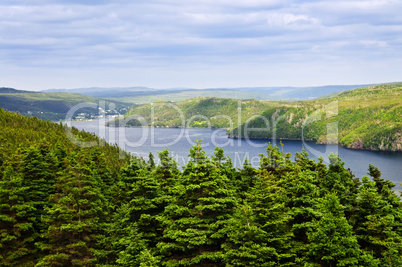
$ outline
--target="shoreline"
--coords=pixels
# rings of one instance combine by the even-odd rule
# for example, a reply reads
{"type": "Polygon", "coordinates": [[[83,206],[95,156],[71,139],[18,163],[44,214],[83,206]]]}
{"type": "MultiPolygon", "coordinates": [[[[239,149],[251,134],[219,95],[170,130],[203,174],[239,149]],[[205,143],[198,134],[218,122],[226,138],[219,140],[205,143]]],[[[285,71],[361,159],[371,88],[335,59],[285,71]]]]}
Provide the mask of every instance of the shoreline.
{"type": "MultiPolygon", "coordinates": [[[[353,146],[351,147],[335,142],[318,141],[317,139],[311,139],[291,138],[275,138],[278,140],[301,141],[314,141],[319,145],[336,145],[347,149],[367,151],[380,152],[402,153],[402,150],[383,150],[379,149],[365,148],[362,143],[359,143],[359,145],[355,145],[356,142],[352,144],[353,146]]],[[[166,126],[124,126],[124,128],[154,128],[177,129],[219,129],[226,130],[230,128],[202,127],[190,127],[172,126],[174,127],[166,126]]],[[[238,139],[261,140],[272,140],[273,138],[256,137],[248,138],[232,136],[227,135],[229,139],[238,139]]],[[[112,126],[105,124],[106,127],[121,127],[123,126],[112,125],[112,126]]]]}

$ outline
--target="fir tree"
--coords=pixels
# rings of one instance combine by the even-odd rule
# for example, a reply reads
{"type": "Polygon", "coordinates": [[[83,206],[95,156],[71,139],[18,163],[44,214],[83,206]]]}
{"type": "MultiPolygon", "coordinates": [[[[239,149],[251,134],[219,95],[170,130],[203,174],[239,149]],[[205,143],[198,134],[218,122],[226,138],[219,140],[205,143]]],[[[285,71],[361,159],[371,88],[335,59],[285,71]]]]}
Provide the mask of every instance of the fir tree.
{"type": "Polygon", "coordinates": [[[382,187],[381,194],[378,192],[379,186],[375,182],[369,181],[367,177],[362,177],[363,185],[359,189],[360,193],[358,201],[358,211],[355,217],[355,227],[358,240],[362,248],[366,251],[373,254],[375,258],[380,259],[383,266],[397,266],[402,264],[402,244],[401,227],[402,211],[400,198],[391,192],[387,192],[388,188],[386,185],[382,187]]]}
{"type": "Polygon", "coordinates": [[[55,192],[54,187],[57,172],[63,168],[60,162],[51,149],[51,146],[45,142],[40,142],[39,144],[30,147],[22,151],[22,160],[19,167],[23,180],[23,186],[29,188],[24,197],[25,204],[34,207],[34,209],[30,211],[28,215],[33,224],[33,227],[37,235],[35,242],[43,242],[47,238],[43,238],[43,233],[47,230],[47,225],[42,221],[43,217],[46,213],[46,209],[51,207],[53,205],[49,201],[49,197],[55,192]]]}
{"type": "Polygon", "coordinates": [[[288,228],[288,224],[290,219],[289,210],[285,205],[285,193],[283,188],[277,186],[277,182],[273,179],[273,175],[262,169],[258,180],[255,185],[247,195],[245,204],[238,208],[235,216],[228,227],[228,241],[225,246],[226,253],[225,260],[228,266],[272,266],[285,265],[293,257],[290,246],[291,234],[288,228]]]}
{"type": "Polygon", "coordinates": [[[349,219],[354,211],[356,206],[356,201],[358,192],[358,188],[360,184],[359,180],[354,178],[354,175],[348,170],[344,166],[345,162],[342,162],[338,155],[333,154],[329,154],[329,159],[330,163],[328,171],[325,177],[321,182],[320,186],[321,190],[321,197],[331,192],[336,194],[340,202],[344,207],[345,216],[349,219]]]}
{"type": "Polygon", "coordinates": [[[164,223],[165,227],[164,234],[164,241],[159,243],[158,247],[164,257],[163,264],[166,266],[223,266],[223,253],[221,247],[226,240],[227,234],[226,224],[230,218],[233,209],[236,204],[233,191],[228,186],[230,183],[226,176],[221,175],[220,171],[216,166],[205,154],[201,147],[200,141],[197,141],[197,146],[191,148],[190,153],[191,160],[186,166],[183,177],[178,178],[180,182],[175,189],[175,195],[176,199],[170,204],[165,209],[164,223]]]}
{"type": "Polygon", "coordinates": [[[308,255],[313,263],[319,264],[321,266],[377,266],[378,262],[373,260],[373,258],[369,255],[364,254],[360,248],[356,238],[353,234],[352,227],[348,222],[344,214],[343,208],[335,194],[327,194],[322,200],[320,207],[321,218],[318,220],[314,220],[312,224],[312,231],[308,233],[308,236],[310,243],[308,255]]]}
{"type": "Polygon", "coordinates": [[[7,166],[0,182],[0,266],[33,266],[38,256],[38,251],[34,244],[38,237],[38,234],[35,230],[29,214],[33,214],[36,210],[30,203],[24,201],[24,196],[30,191],[29,187],[23,186],[23,179],[11,166],[7,166]]]}
{"type": "Polygon", "coordinates": [[[104,242],[104,245],[109,247],[109,254],[104,262],[104,266],[138,266],[141,264],[140,253],[147,248],[146,242],[143,239],[141,234],[138,230],[136,223],[131,218],[132,209],[128,203],[121,205],[116,211],[113,216],[112,222],[110,226],[107,230],[107,237],[104,242]]]}
{"type": "Polygon", "coordinates": [[[82,154],[71,154],[69,160],[64,163],[68,166],[64,173],[60,173],[55,185],[56,193],[52,195],[50,199],[54,206],[47,209],[47,216],[44,217],[44,222],[49,226],[44,236],[48,239],[48,243],[41,244],[41,248],[45,251],[47,255],[39,261],[38,266],[68,266],[72,265],[83,266],[90,266],[95,264],[94,252],[97,242],[102,236],[102,218],[106,217],[105,208],[105,200],[101,192],[101,179],[96,175],[87,166],[91,164],[84,158],[82,154]]]}
{"type": "Polygon", "coordinates": [[[151,170],[155,168],[155,163],[153,154],[150,152],[149,154],[148,169],[151,170]]]}

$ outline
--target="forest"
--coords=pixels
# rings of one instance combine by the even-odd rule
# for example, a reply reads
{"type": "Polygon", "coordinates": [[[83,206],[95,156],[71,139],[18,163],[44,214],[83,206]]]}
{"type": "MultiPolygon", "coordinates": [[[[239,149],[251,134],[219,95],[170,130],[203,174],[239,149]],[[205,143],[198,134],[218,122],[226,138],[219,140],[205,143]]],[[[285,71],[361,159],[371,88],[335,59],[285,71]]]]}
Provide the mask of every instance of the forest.
{"type": "Polygon", "coordinates": [[[190,161],[184,166],[180,166],[170,157],[168,149],[154,155],[150,154],[148,161],[133,156],[91,134],[57,123],[27,117],[0,109],[0,266],[242,266],[402,266],[402,205],[400,194],[395,192],[393,183],[381,177],[381,170],[373,165],[367,166],[367,177],[357,177],[348,169],[337,155],[331,154],[328,165],[321,159],[311,160],[305,150],[293,155],[283,152],[282,144],[278,147],[269,145],[260,160],[260,168],[253,168],[246,160],[242,169],[235,169],[222,148],[216,148],[214,155],[208,156],[201,146],[201,139],[189,152],[190,161]],[[78,142],[70,142],[72,134],[78,142]],[[92,146],[83,146],[84,142],[91,142],[92,146]]]}

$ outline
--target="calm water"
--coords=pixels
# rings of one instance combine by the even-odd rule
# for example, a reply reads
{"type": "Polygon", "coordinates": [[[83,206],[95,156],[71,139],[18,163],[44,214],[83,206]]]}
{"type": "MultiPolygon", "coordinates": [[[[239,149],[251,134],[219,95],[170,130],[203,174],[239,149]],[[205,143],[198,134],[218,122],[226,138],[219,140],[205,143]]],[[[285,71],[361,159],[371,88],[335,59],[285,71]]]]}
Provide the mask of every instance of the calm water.
{"type": "MultiPolygon", "coordinates": [[[[189,149],[195,145],[195,140],[202,140],[203,148],[208,155],[212,155],[216,146],[223,148],[226,155],[230,156],[233,162],[234,166],[240,168],[246,156],[254,167],[258,167],[259,161],[259,154],[266,154],[266,148],[269,142],[279,145],[279,140],[256,140],[228,139],[224,129],[199,129],[147,128],[122,128],[104,127],[104,121],[93,121],[91,122],[73,122],[72,125],[79,129],[94,133],[110,143],[116,143],[121,147],[134,155],[141,156],[147,159],[150,151],[157,159],[157,152],[161,152],[164,149],[169,149],[170,154],[180,165],[184,165],[188,159],[189,149]]],[[[367,175],[367,170],[370,164],[377,166],[382,171],[382,177],[392,181],[397,185],[395,189],[402,190],[400,183],[402,182],[402,152],[379,152],[356,150],[352,150],[332,145],[316,145],[314,142],[282,140],[284,147],[284,152],[289,152],[293,155],[305,148],[311,158],[317,158],[321,155],[327,162],[329,153],[337,153],[345,163],[346,167],[350,168],[357,177],[361,177],[367,175]]]]}

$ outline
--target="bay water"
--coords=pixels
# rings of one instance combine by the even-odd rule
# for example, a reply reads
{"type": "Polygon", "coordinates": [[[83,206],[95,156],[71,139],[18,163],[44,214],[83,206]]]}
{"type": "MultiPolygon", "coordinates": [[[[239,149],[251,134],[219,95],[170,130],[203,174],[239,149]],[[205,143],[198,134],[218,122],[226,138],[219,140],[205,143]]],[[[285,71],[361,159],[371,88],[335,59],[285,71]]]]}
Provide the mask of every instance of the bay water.
{"type": "MultiPolygon", "coordinates": [[[[134,155],[142,157],[147,160],[150,152],[154,154],[157,163],[158,153],[165,149],[169,149],[170,154],[180,166],[185,165],[188,160],[188,156],[190,148],[195,145],[195,140],[202,140],[202,146],[208,156],[213,155],[215,147],[220,147],[224,149],[225,155],[229,156],[232,160],[234,167],[241,168],[246,157],[252,165],[257,169],[259,164],[260,154],[266,154],[266,149],[269,143],[281,147],[279,139],[263,140],[231,139],[227,137],[225,129],[189,128],[149,128],[145,127],[141,128],[127,127],[104,127],[104,121],[98,121],[72,122],[68,124],[82,130],[94,133],[109,143],[115,144],[134,155]]],[[[382,174],[382,178],[392,181],[396,185],[395,190],[402,190],[402,152],[396,152],[372,151],[347,149],[336,145],[319,145],[311,141],[289,140],[280,140],[283,144],[283,150],[285,153],[290,152],[293,158],[296,152],[300,152],[304,149],[308,152],[310,158],[314,158],[323,157],[325,162],[328,163],[328,154],[333,153],[338,154],[345,163],[345,167],[351,169],[355,176],[360,178],[367,175],[369,163],[379,168],[382,174]]]]}

